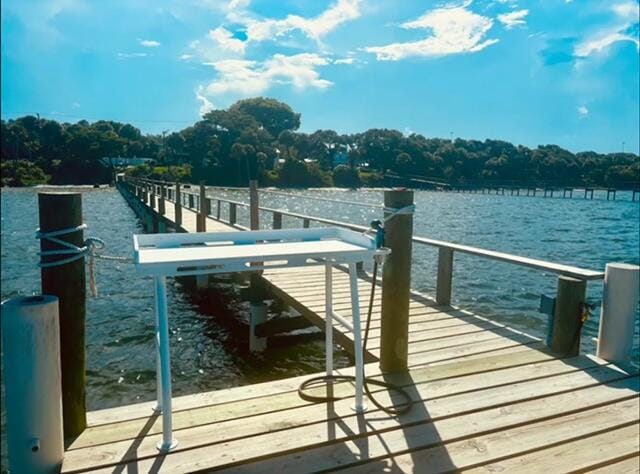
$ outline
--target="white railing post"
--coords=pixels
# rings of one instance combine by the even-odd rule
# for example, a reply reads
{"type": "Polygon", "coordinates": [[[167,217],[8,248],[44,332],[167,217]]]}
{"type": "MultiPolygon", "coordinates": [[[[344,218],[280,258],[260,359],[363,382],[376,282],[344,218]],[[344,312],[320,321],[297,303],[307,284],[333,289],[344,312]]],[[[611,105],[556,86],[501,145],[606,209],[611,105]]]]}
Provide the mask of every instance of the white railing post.
{"type": "Polygon", "coordinates": [[[630,360],[634,330],[634,326],[640,294],[640,266],[621,263],[610,263],[606,265],[597,350],[597,356],[609,361],[626,362],[630,360]]]}
{"type": "Polygon", "coordinates": [[[354,347],[356,371],[355,377],[356,379],[356,389],[354,411],[360,413],[366,411],[367,407],[364,403],[363,397],[364,375],[364,360],[362,336],[360,307],[359,302],[358,279],[357,269],[355,263],[349,263],[350,288],[352,312],[352,318],[354,342],[354,347]]]}
{"type": "Polygon", "coordinates": [[[327,376],[331,376],[333,373],[333,323],[332,319],[333,309],[333,300],[332,291],[333,287],[332,276],[332,266],[328,261],[325,265],[325,332],[326,372],[327,376]]]}
{"type": "Polygon", "coordinates": [[[160,350],[160,356],[161,378],[160,382],[162,389],[162,421],[163,433],[162,440],[158,442],[157,448],[162,452],[167,452],[173,449],[177,444],[177,440],[173,439],[172,432],[172,398],[171,375],[169,337],[168,310],[166,288],[166,278],[163,276],[157,276],[155,280],[158,320],[157,336],[159,340],[160,350]]]}

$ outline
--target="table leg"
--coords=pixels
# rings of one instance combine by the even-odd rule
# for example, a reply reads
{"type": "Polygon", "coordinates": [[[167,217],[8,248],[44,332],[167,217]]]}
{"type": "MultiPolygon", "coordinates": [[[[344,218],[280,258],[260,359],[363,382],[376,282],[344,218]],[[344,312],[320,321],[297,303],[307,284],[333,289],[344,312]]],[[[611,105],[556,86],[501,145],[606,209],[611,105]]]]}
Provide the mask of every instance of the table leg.
{"type": "Polygon", "coordinates": [[[332,317],[333,311],[332,288],[332,265],[328,261],[325,265],[325,346],[326,368],[326,373],[329,377],[333,372],[333,326],[332,317]]]}
{"type": "Polygon", "coordinates": [[[154,412],[158,414],[162,412],[162,375],[161,366],[160,343],[160,322],[157,285],[154,282],[154,302],[155,324],[154,340],[156,352],[156,380],[157,398],[156,405],[153,410],[154,412]]]}
{"type": "Polygon", "coordinates": [[[157,276],[155,281],[159,322],[160,360],[161,369],[162,403],[162,416],[163,436],[162,441],[158,443],[158,449],[163,452],[168,452],[177,445],[177,441],[172,438],[172,411],[171,378],[169,336],[168,313],[166,289],[166,278],[163,276],[157,276]]]}
{"type": "Polygon", "coordinates": [[[359,296],[357,276],[357,269],[355,263],[349,263],[350,288],[351,298],[354,344],[354,348],[356,367],[356,393],[354,410],[357,412],[364,412],[367,408],[363,400],[364,368],[364,358],[362,342],[361,320],[359,300],[359,296]]]}

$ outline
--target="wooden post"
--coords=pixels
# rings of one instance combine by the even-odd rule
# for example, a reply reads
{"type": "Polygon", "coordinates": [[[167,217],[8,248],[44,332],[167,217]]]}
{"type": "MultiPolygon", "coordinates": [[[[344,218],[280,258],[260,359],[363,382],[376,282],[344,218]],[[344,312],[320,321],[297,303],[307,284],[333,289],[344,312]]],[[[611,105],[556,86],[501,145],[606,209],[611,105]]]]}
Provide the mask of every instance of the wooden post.
{"type": "MultiPolygon", "coordinates": [[[[385,245],[391,249],[391,253],[388,257],[383,267],[382,305],[381,315],[381,334],[380,365],[383,372],[407,371],[408,357],[408,328],[412,250],[413,214],[397,214],[385,223],[385,245]]],[[[384,192],[384,208],[399,209],[413,204],[414,195],[412,191],[402,190],[393,190],[384,192]]],[[[385,212],[386,217],[389,213],[385,212]]]]}
{"type": "Polygon", "coordinates": [[[149,188],[150,190],[149,198],[150,202],[150,205],[151,209],[155,209],[156,207],[155,188],[155,187],[152,183],[149,188]]]}
{"type": "Polygon", "coordinates": [[[206,197],[206,187],[203,180],[200,182],[199,197],[199,210],[197,216],[197,220],[196,224],[197,228],[196,232],[206,232],[206,223],[208,212],[208,201],[206,197]]]}
{"type": "Polygon", "coordinates": [[[216,201],[216,218],[219,222],[221,215],[221,202],[218,198],[216,201]]]}
{"type": "MultiPolygon", "coordinates": [[[[41,269],[41,286],[42,294],[53,295],[59,297],[60,354],[62,378],[62,396],[64,435],[66,439],[78,436],[86,429],[85,375],[85,309],[86,295],[85,266],[84,257],[66,264],[41,269]]],[[[80,193],[38,193],[38,200],[40,232],[46,233],[76,227],[82,225],[82,199],[80,193]]],[[[82,229],[56,238],[79,247],[84,247],[84,238],[82,229]]],[[[65,248],[48,240],[42,239],[40,245],[41,251],[60,250],[65,248]]],[[[42,256],[43,263],[53,262],[67,258],[69,255],[42,256]]]]}
{"type": "Polygon", "coordinates": [[[580,346],[581,306],[585,302],[586,294],[586,281],[564,276],[559,276],[558,281],[556,301],[555,306],[554,319],[550,346],[553,351],[563,356],[578,356],[580,346]]]}
{"type": "Polygon", "coordinates": [[[250,201],[250,230],[259,230],[259,202],[258,187],[258,183],[256,179],[252,179],[249,181],[250,201]]]}
{"type": "Polygon", "coordinates": [[[176,227],[180,227],[182,223],[182,206],[181,187],[180,183],[176,181],[175,187],[176,185],[175,198],[174,207],[175,221],[176,227]]]}
{"type": "Polygon", "coordinates": [[[231,225],[235,225],[237,218],[237,207],[235,203],[230,202],[229,205],[229,224],[231,225]]]}
{"type": "Polygon", "coordinates": [[[282,227],[282,214],[278,212],[274,212],[273,215],[273,220],[272,229],[276,230],[277,229],[281,229],[282,227]]]}
{"type": "Polygon", "coordinates": [[[439,248],[438,259],[437,287],[436,292],[436,301],[438,305],[450,305],[451,301],[452,289],[453,259],[453,250],[443,247],[439,248]]]}
{"type": "Polygon", "coordinates": [[[190,193],[188,195],[188,207],[189,209],[193,209],[194,207],[194,195],[190,193]]]}
{"type": "Polygon", "coordinates": [[[158,201],[159,214],[163,215],[165,214],[165,208],[166,188],[164,184],[164,183],[160,185],[160,193],[158,201]]]}

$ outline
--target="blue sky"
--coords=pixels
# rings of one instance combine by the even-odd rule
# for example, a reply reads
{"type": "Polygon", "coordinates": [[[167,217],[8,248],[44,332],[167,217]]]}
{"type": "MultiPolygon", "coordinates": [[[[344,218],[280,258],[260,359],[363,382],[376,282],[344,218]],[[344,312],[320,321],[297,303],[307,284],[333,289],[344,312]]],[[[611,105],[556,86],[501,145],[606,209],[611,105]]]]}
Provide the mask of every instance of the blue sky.
{"type": "Polygon", "coordinates": [[[575,150],[609,151],[639,151],[639,0],[469,0],[456,3],[400,0],[114,0],[97,2],[86,0],[3,0],[2,5],[2,117],[6,119],[30,113],[65,121],[108,119],[130,122],[147,132],[181,129],[197,120],[206,109],[226,107],[239,98],[262,95],[284,100],[302,115],[302,131],[330,128],[345,133],[376,127],[395,128],[406,133],[417,132],[429,137],[495,138],[529,146],[553,143],[575,150]]]}

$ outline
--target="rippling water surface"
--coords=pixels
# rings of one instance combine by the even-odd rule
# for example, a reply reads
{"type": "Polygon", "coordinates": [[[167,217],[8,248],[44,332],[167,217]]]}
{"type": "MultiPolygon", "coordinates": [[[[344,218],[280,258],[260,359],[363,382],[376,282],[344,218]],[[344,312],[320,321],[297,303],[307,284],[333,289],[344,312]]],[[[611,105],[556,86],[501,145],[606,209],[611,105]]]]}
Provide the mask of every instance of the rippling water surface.
{"type": "MultiPolygon", "coordinates": [[[[616,201],[605,201],[601,195],[594,200],[445,193],[417,191],[414,235],[469,245],[600,270],[610,261],[639,263],[640,204],[624,194],[616,201]]],[[[314,342],[273,349],[262,356],[252,356],[247,349],[246,328],[236,322],[246,314],[246,305],[239,301],[236,285],[219,283],[214,304],[204,305],[181,288],[181,284],[170,278],[169,291],[174,394],[179,395],[256,382],[323,370],[323,343],[314,342]]],[[[100,261],[97,270],[100,297],[87,300],[88,408],[92,410],[153,399],[155,395],[155,368],[153,341],[153,281],[135,275],[130,265],[100,261]]],[[[540,294],[555,295],[556,275],[462,254],[455,254],[453,304],[540,336],[546,332],[546,316],[537,313],[540,294]]],[[[2,299],[39,292],[39,271],[36,266],[38,245],[33,233],[37,225],[37,189],[2,189],[2,299]]],[[[89,227],[87,234],[102,237],[107,243],[106,254],[131,255],[133,233],[143,232],[139,221],[115,189],[82,189],[85,220],[89,227]]],[[[379,209],[262,193],[260,205],[362,224],[381,217],[379,209]]],[[[412,287],[433,295],[435,289],[437,248],[414,244],[412,287]]],[[[373,204],[382,203],[382,190],[307,190],[303,194],[373,204]]],[[[593,352],[597,333],[601,282],[589,283],[589,300],[599,305],[585,327],[583,351],[593,352]]],[[[248,202],[247,191],[229,190],[218,194],[248,202]]],[[[298,220],[284,217],[284,227],[300,227],[298,220]]],[[[247,210],[239,208],[239,223],[248,222],[247,210]]],[[[634,355],[638,359],[638,327],[636,323],[634,355]]],[[[264,227],[270,225],[271,215],[263,215],[264,227]]],[[[341,364],[348,360],[341,354],[341,364]]]]}

